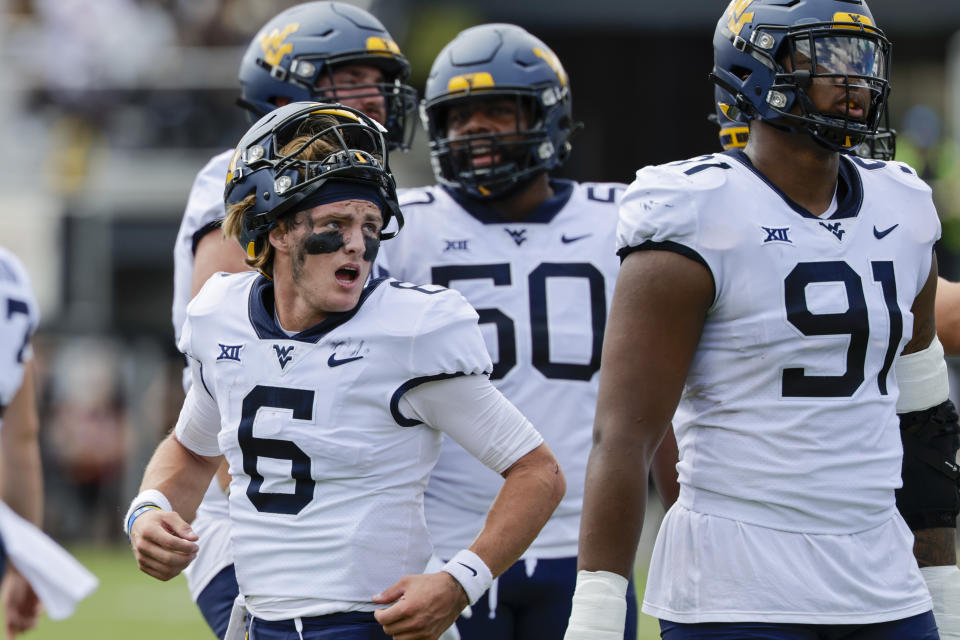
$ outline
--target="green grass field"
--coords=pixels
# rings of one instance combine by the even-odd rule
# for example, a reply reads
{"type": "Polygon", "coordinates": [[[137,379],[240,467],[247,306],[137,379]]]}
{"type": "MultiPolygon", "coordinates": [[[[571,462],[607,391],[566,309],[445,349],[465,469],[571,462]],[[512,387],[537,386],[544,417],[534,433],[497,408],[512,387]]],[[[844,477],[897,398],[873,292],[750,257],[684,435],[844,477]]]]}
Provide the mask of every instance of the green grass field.
{"type": "MultiPolygon", "coordinates": [[[[23,636],[27,640],[105,640],[129,638],[140,640],[210,640],[214,637],[205,624],[189,597],[183,576],[165,583],[156,580],[138,571],[132,555],[126,547],[71,548],[72,553],[100,579],[100,586],[93,595],[81,603],[73,617],[63,621],[53,621],[44,616],[36,629],[23,636]]],[[[658,638],[658,626],[653,618],[640,614],[638,640],[654,640],[658,638]]],[[[637,590],[641,594],[645,571],[638,572],[637,590]]]]}

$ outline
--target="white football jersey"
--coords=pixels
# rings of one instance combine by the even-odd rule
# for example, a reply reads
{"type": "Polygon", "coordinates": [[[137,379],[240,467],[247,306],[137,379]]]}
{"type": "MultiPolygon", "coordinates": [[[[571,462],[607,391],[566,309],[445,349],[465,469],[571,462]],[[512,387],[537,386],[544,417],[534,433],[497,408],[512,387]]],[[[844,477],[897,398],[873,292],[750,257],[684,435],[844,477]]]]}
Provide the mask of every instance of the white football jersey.
{"type": "Polygon", "coordinates": [[[0,425],[2,425],[2,408],[7,406],[15,396],[22,383],[24,372],[24,363],[32,358],[32,350],[29,340],[39,321],[37,306],[27,274],[19,259],[7,249],[0,247],[0,306],[0,386],[0,425]]]}
{"type": "MultiPolygon", "coordinates": [[[[228,165],[235,150],[231,149],[212,157],[197,175],[192,186],[174,249],[174,291],[172,307],[172,319],[176,339],[179,343],[182,326],[186,316],[186,308],[191,298],[195,245],[206,231],[226,215],[223,196],[228,165]]],[[[200,553],[184,572],[191,596],[195,600],[213,577],[233,561],[225,529],[229,515],[226,497],[214,478],[204,497],[192,526],[200,538],[200,553]]],[[[184,389],[189,388],[190,378],[185,370],[184,389]]]]}
{"type": "Polygon", "coordinates": [[[369,598],[407,573],[421,573],[432,551],[422,512],[422,492],[440,449],[440,432],[401,414],[400,399],[410,389],[430,380],[489,372],[491,363],[478,328],[476,313],[456,291],[383,279],[369,284],[354,311],[334,315],[312,328],[290,337],[275,323],[271,281],[253,272],[212,277],[189,306],[180,348],[197,362],[202,388],[215,399],[220,429],[218,439],[198,443],[178,424],[178,437],[200,455],[225,454],[232,478],[230,493],[231,534],[238,582],[252,612],[261,598],[271,606],[283,599],[315,616],[335,611],[375,609],[369,598]]]}
{"type": "MultiPolygon", "coordinates": [[[[929,189],[907,165],[841,157],[838,191],[832,209],[818,218],[794,203],[756,171],[743,152],[737,151],[642,169],[622,200],[617,244],[625,251],[654,248],[676,251],[703,264],[712,275],[716,290],[674,422],[680,453],[680,505],[693,514],[723,518],[805,540],[861,535],[897,519],[893,490],[900,485],[901,445],[895,405],[898,391],[893,365],[913,331],[912,303],[928,277],[940,227],[929,189]]],[[[803,581],[811,593],[796,592],[792,601],[769,605],[767,620],[786,620],[780,613],[798,613],[810,602],[820,602],[808,611],[883,616],[923,605],[926,594],[915,571],[892,586],[884,575],[869,575],[870,562],[850,552],[832,562],[814,562],[803,581]],[[825,603],[816,584],[846,584],[852,575],[861,586],[860,602],[825,603]]],[[[709,598],[685,600],[666,586],[648,591],[647,599],[679,621],[678,609],[710,610],[709,598]]],[[[902,559],[898,566],[914,567],[908,536],[885,536],[886,546],[849,545],[867,555],[902,559]]],[[[771,582],[786,565],[773,559],[785,551],[771,546],[750,551],[771,582]]],[[[723,573],[722,560],[737,557],[735,549],[714,549],[718,567],[696,567],[706,582],[723,573]]],[[[756,613],[771,589],[740,604],[756,613]]],[[[678,548],[658,539],[655,556],[678,548]]],[[[660,559],[653,563],[667,572],[671,564],[660,559]]]]}
{"type": "MultiPolygon", "coordinates": [[[[377,260],[379,269],[403,280],[432,283],[457,288],[478,311],[486,343],[494,362],[491,382],[532,421],[556,456],[567,479],[567,491],[560,505],[523,557],[552,558],[576,556],[586,463],[591,444],[603,332],[619,265],[615,250],[617,203],[627,185],[613,183],[579,184],[564,180],[552,180],[555,195],[523,222],[506,222],[499,214],[474,202],[456,199],[448,190],[437,186],[402,190],[400,200],[406,223],[398,236],[383,243],[377,260]]],[[[446,559],[469,545],[482,527],[488,509],[504,480],[492,473],[449,437],[445,437],[441,456],[429,482],[425,503],[428,524],[437,553],[446,559]]]]}

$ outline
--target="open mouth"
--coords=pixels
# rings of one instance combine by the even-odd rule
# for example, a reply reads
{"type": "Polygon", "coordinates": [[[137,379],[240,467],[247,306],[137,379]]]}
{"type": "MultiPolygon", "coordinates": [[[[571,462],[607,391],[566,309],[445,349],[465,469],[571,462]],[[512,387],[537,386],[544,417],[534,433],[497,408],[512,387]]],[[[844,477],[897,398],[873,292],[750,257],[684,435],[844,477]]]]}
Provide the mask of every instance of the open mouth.
{"type": "Polygon", "coordinates": [[[866,110],[862,104],[857,101],[849,100],[851,101],[841,100],[836,103],[835,110],[841,115],[856,120],[865,121],[866,117],[866,110]]]}
{"type": "Polygon", "coordinates": [[[342,284],[353,284],[359,278],[359,270],[352,267],[342,267],[335,272],[335,279],[342,284]]]}
{"type": "Polygon", "coordinates": [[[470,160],[473,167],[487,167],[496,163],[499,159],[499,155],[492,153],[492,149],[489,147],[479,147],[471,150],[470,160]]]}

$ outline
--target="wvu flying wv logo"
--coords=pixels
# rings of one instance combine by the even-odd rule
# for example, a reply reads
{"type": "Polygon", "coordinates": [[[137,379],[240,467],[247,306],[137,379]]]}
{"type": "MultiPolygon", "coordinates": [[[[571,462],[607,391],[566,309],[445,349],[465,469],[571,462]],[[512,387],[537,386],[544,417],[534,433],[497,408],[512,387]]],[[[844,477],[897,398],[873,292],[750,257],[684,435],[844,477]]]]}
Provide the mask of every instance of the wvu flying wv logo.
{"type": "Polygon", "coordinates": [[[283,43],[287,36],[295,32],[299,29],[299,23],[293,23],[286,26],[281,30],[274,29],[268,34],[261,35],[258,41],[262,49],[265,61],[269,64],[275,66],[279,64],[284,55],[291,53],[293,50],[293,43],[283,43]]]}
{"type": "Polygon", "coordinates": [[[821,226],[833,234],[838,240],[842,240],[842,236],[844,235],[845,231],[841,226],[840,222],[829,223],[823,222],[819,222],[820,227],[821,226]]]}
{"type": "Polygon", "coordinates": [[[526,235],[527,229],[522,229],[516,230],[505,228],[505,232],[509,234],[517,246],[521,246],[527,239],[526,235]]]}
{"type": "Polygon", "coordinates": [[[281,369],[285,368],[285,365],[293,358],[290,354],[294,349],[296,345],[291,345],[284,347],[274,344],[273,347],[276,353],[281,369]]]}
{"type": "Polygon", "coordinates": [[[734,35],[739,35],[744,25],[752,21],[755,13],[746,11],[750,4],[752,4],[753,0],[732,0],[729,5],[727,11],[728,22],[727,27],[734,35]]]}

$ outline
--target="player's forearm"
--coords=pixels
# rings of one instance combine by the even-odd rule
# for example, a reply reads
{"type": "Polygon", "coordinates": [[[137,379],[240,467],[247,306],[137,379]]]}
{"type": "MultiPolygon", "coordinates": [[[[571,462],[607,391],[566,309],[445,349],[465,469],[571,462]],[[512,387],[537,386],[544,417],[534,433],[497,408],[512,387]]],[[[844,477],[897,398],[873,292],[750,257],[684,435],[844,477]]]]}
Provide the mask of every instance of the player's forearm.
{"type": "Polygon", "coordinates": [[[636,443],[624,442],[607,438],[595,443],[591,451],[586,472],[584,503],[581,519],[578,560],[579,569],[590,571],[609,571],[630,578],[646,508],[648,485],[649,455],[636,443]]]}
{"type": "Polygon", "coordinates": [[[482,558],[494,576],[498,576],[513,564],[534,540],[561,500],[565,491],[565,479],[557,461],[546,445],[542,444],[524,456],[504,473],[505,481],[487,516],[483,529],[470,547],[472,551],[482,558]]]}
{"type": "Polygon", "coordinates": [[[212,458],[198,455],[183,446],[172,433],[161,442],[146,468],[140,490],[155,489],[160,491],[169,499],[174,510],[188,523],[194,519],[196,510],[222,458],[212,458]]]}
{"type": "Polygon", "coordinates": [[[957,562],[955,536],[957,531],[952,528],[928,528],[914,531],[914,554],[920,567],[937,566],[954,566],[957,562]]]}
{"type": "Polygon", "coordinates": [[[42,524],[43,510],[42,497],[43,493],[40,455],[38,443],[38,422],[35,400],[32,360],[26,365],[22,385],[5,411],[2,436],[3,472],[3,499],[15,512],[38,526],[42,524]]]}

